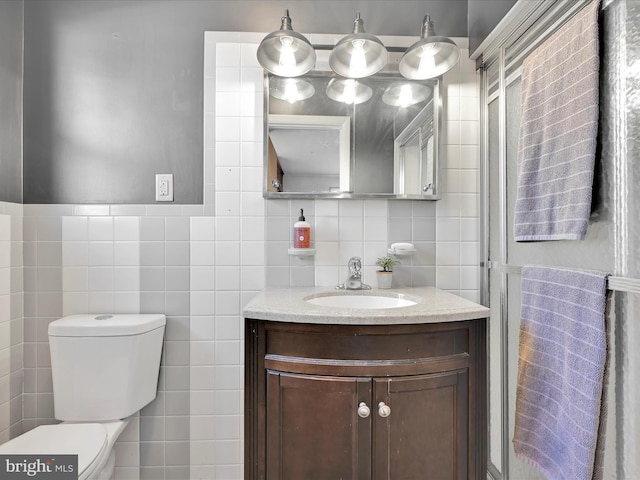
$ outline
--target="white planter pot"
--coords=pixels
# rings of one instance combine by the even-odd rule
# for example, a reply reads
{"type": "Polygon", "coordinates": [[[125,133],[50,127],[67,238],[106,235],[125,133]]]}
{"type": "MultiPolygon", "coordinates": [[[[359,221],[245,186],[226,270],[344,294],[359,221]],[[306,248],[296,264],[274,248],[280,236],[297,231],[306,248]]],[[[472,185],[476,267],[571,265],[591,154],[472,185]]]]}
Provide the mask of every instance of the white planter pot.
{"type": "Polygon", "coordinates": [[[378,288],[382,289],[386,289],[391,288],[393,277],[393,272],[386,272],[376,271],[377,284],[378,288]]]}

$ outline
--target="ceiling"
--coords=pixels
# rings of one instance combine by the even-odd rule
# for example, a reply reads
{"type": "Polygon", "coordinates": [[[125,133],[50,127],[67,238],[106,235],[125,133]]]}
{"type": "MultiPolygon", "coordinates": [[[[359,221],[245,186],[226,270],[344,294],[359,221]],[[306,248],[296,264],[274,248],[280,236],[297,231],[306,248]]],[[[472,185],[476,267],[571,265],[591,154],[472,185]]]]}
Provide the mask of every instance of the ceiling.
{"type": "Polygon", "coordinates": [[[351,34],[356,13],[360,11],[366,32],[378,35],[420,36],[421,23],[425,14],[430,14],[438,34],[453,37],[467,37],[467,0],[290,0],[286,1],[264,0],[216,0],[211,3],[219,14],[210,19],[212,24],[210,30],[229,31],[258,31],[268,32],[276,30],[280,27],[280,21],[285,9],[289,9],[294,30],[302,33],[351,34]]]}

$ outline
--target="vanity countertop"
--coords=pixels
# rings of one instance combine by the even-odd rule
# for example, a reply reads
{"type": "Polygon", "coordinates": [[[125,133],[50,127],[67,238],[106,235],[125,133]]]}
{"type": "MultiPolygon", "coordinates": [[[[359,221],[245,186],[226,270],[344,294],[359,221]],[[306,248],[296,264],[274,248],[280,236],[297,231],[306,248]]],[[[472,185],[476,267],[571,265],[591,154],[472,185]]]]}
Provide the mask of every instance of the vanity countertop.
{"type": "Polygon", "coordinates": [[[461,321],[488,317],[490,310],[483,306],[455,295],[433,287],[398,288],[381,290],[376,289],[357,291],[334,290],[329,287],[296,287],[292,288],[268,288],[262,291],[247,304],[243,311],[243,317],[252,319],[301,323],[359,325],[411,324],[461,321]],[[416,301],[415,305],[396,308],[369,309],[322,306],[309,303],[306,299],[327,295],[370,295],[398,297],[416,301]]]}

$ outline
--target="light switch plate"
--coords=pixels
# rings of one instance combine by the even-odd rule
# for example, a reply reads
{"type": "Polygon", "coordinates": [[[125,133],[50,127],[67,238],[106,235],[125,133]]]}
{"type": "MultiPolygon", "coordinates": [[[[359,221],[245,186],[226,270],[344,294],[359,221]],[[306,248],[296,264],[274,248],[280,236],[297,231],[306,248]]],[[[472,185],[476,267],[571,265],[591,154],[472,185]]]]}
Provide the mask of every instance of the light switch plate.
{"type": "Polygon", "coordinates": [[[161,202],[170,202],[174,201],[173,184],[173,174],[156,174],[156,179],[155,183],[156,189],[156,201],[161,202]]]}

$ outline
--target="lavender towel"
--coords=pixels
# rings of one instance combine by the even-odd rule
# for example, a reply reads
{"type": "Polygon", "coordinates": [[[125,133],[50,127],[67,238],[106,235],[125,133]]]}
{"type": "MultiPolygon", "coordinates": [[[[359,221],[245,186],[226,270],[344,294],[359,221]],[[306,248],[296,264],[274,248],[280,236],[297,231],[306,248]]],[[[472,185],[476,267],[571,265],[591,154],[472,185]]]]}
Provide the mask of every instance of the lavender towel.
{"type": "Polygon", "coordinates": [[[594,1],[585,7],[525,59],[522,69],[522,111],[518,157],[518,185],[514,223],[515,241],[558,240],[582,240],[586,234],[591,207],[592,191],[598,123],[599,78],[598,1],[594,1]]]}
{"type": "Polygon", "coordinates": [[[607,275],[602,273],[536,266],[527,266],[522,269],[522,302],[514,435],[513,442],[516,456],[545,474],[548,479],[586,480],[601,478],[604,441],[604,411],[601,424],[601,409],[605,407],[603,381],[607,364],[607,335],[605,325],[606,285],[607,275]]]}

